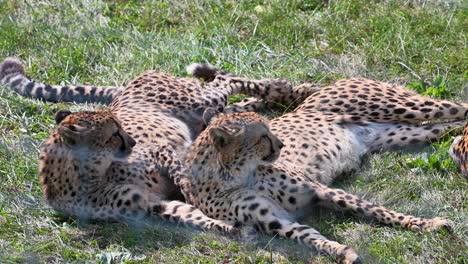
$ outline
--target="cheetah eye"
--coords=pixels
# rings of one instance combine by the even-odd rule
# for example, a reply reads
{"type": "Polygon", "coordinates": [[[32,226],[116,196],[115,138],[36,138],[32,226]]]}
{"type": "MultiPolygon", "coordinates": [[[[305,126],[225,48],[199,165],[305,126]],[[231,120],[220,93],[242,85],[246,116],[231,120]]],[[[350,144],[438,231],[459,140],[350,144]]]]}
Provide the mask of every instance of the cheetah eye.
{"type": "Polygon", "coordinates": [[[265,135],[262,135],[260,139],[255,143],[255,145],[262,144],[262,142],[266,141],[264,140],[269,140],[269,139],[268,135],[264,134],[265,135]]]}
{"type": "Polygon", "coordinates": [[[111,137],[110,136],[109,140],[118,139],[122,141],[123,143],[123,139],[118,130],[117,131],[113,133],[111,137]]]}

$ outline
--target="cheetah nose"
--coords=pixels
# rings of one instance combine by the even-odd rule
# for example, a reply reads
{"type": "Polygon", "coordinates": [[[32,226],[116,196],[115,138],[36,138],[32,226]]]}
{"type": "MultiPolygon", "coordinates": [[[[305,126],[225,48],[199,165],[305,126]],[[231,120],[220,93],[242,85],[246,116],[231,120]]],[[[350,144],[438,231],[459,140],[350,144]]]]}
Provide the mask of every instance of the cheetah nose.
{"type": "Polygon", "coordinates": [[[278,140],[278,148],[281,149],[284,147],[284,143],[280,140],[278,140]]]}
{"type": "Polygon", "coordinates": [[[129,135],[129,144],[131,148],[132,146],[132,148],[136,145],[136,141],[131,137],[129,135]]]}

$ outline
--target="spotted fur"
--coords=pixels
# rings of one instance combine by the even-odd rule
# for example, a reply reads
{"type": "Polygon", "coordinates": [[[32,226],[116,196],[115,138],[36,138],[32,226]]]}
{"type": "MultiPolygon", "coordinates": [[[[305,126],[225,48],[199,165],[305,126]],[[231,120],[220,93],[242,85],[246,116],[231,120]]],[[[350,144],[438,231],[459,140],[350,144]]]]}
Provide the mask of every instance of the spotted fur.
{"type": "MultiPolygon", "coordinates": [[[[253,81],[235,77],[225,76],[222,81],[204,83],[192,78],[177,78],[158,71],[147,71],[123,88],[111,89],[111,97],[106,97],[108,93],[96,93],[92,96],[84,91],[92,91],[94,86],[52,86],[32,81],[25,77],[23,67],[17,60],[8,58],[0,66],[0,83],[24,95],[49,101],[102,102],[110,101],[105,112],[99,111],[70,114],[62,112],[57,115],[57,121],[62,121],[41,148],[41,157],[40,172],[46,200],[54,208],[77,217],[102,219],[127,218],[131,216],[146,215],[153,205],[161,205],[155,213],[184,222],[192,222],[204,228],[208,228],[217,221],[209,221],[195,213],[196,209],[172,200],[184,200],[171,172],[178,167],[173,165],[205,126],[202,119],[202,114],[206,108],[211,107],[221,111],[225,110],[228,96],[240,92],[252,95],[266,96],[270,98],[288,93],[291,88],[282,81],[253,81]],[[109,139],[108,130],[117,126],[124,138],[135,140],[136,145],[125,159],[114,159],[111,151],[106,151],[107,145],[100,145],[109,139]],[[80,133],[79,137],[84,155],[73,151],[61,141],[58,131],[67,126],[75,128],[84,124],[92,129],[94,134],[80,133]],[[95,184],[96,181],[107,184],[95,184]],[[91,160],[85,160],[91,157],[96,157],[91,160]]],[[[224,230],[229,231],[231,225],[226,224],[224,230]]],[[[203,65],[196,65],[195,68],[210,67],[203,65]]],[[[105,92],[107,88],[98,88],[105,92]]]]}
{"type": "Polygon", "coordinates": [[[468,111],[468,104],[435,99],[422,96],[408,90],[401,86],[359,78],[343,80],[323,88],[300,104],[294,111],[277,118],[273,119],[270,126],[272,130],[285,144],[280,161],[286,167],[299,167],[308,175],[312,175],[322,183],[328,184],[341,175],[355,169],[359,166],[361,157],[366,153],[399,148],[436,140],[442,135],[448,131],[461,128],[468,111]]]}
{"type": "Polygon", "coordinates": [[[282,161],[286,156],[282,155],[284,144],[270,129],[266,119],[254,113],[235,113],[226,115],[220,114],[195,141],[189,150],[185,161],[186,165],[181,177],[189,202],[211,217],[228,221],[237,221],[247,225],[253,225],[259,230],[268,234],[274,234],[297,241],[332,257],[340,263],[360,263],[360,257],[351,247],[327,239],[312,227],[298,223],[294,216],[307,210],[316,204],[354,212],[391,226],[398,226],[414,230],[437,230],[441,228],[450,228],[448,221],[440,218],[426,219],[400,213],[371,203],[342,190],[330,188],[316,180],[315,175],[307,174],[299,167],[283,165],[282,161]]]}
{"type": "Polygon", "coordinates": [[[109,111],[102,111],[71,113],[67,111],[59,111],[57,115],[58,126],[41,146],[40,150],[39,175],[46,201],[56,210],[83,219],[122,220],[138,220],[144,217],[157,217],[203,229],[213,229],[229,233],[236,233],[237,229],[232,224],[219,220],[209,218],[198,209],[183,202],[167,200],[167,191],[171,190],[172,181],[158,176],[158,168],[165,164],[150,164],[130,153],[136,143],[132,137],[124,131],[118,119],[109,111]],[[118,175],[117,170],[124,166],[134,166],[132,173],[124,175],[118,175]]]}
{"type": "Polygon", "coordinates": [[[456,137],[450,148],[449,153],[459,168],[464,177],[468,179],[468,123],[467,123],[464,128],[463,134],[459,136],[456,137]]]}
{"type": "MultiPolygon", "coordinates": [[[[339,176],[358,168],[362,156],[367,153],[395,149],[436,140],[446,132],[455,129],[461,128],[468,113],[468,104],[435,99],[419,95],[398,85],[361,78],[352,78],[339,81],[326,87],[319,88],[311,83],[292,88],[288,102],[301,102],[296,109],[272,120],[270,124],[271,131],[285,144],[279,161],[284,167],[297,168],[313,179],[329,184],[339,176]]],[[[255,103],[260,102],[255,99],[249,99],[255,103]]]]}

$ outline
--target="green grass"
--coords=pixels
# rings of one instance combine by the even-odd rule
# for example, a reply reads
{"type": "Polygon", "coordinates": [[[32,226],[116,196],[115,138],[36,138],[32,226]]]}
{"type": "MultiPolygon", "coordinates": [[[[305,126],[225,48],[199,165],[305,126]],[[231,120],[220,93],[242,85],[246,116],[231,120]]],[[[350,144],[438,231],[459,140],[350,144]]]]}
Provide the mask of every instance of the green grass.
{"type": "MultiPolygon", "coordinates": [[[[285,77],[296,83],[305,80],[317,82],[324,85],[343,77],[360,76],[406,84],[419,93],[461,101],[468,101],[466,31],[468,27],[468,9],[464,1],[362,1],[354,0],[332,1],[163,1],[55,1],[0,0],[0,59],[10,56],[21,57],[25,63],[28,77],[51,83],[123,84],[147,68],[157,68],[182,77],[186,65],[192,62],[208,62],[241,75],[253,77],[285,77]]],[[[327,257],[312,257],[308,249],[286,240],[261,236],[249,241],[237,241],[214,234],[195,231],[162,223],[146,223],[136,226],[112,223],[78,222],[58,215],[44,205],[36,174],[38,146],[53,126],[53,115],[59,108],[92,109],[92,105],[55,105],[22,98],[0,86],[0,263],[45,262],[152,263],[330,263],[327,257]]],[[[468,183],[456,170],[446,153],[453,135],[448,135],[443,141],[412,153],[382,153],[366,157],[361,170],[336,183],[339,187],[396,210],[424,217],[445,216],[454,222],[454,233],[417,233],[383,226],[349,215],[321,210],[305,221],[330,238],[355,247],[367,263],[467,263],[466,250],[468,246],[468,183]]]]}

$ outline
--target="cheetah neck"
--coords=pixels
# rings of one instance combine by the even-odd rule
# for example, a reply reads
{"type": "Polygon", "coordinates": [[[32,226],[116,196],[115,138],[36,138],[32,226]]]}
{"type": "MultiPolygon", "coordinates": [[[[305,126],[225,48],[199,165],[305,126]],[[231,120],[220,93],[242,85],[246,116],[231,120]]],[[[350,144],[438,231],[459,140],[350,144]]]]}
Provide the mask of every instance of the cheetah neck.
{"type": "Polygon", "coordinates": [[[227,163],[223,161],[215,147],[211,145],[201,147],[200,151],[198,148],[192,148],[187,155],[186,164],[190,171],[189,176],[190,177],[195,180],[206,183],[214,181],[219,182],[223,182],[223,188],[228,189],[243,187],[247,187],[253,184],[255,178],[256,166],[240,166],[235,162],[231,163],[227,163]]]}

